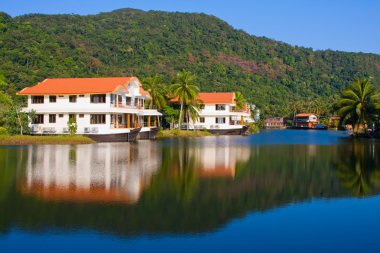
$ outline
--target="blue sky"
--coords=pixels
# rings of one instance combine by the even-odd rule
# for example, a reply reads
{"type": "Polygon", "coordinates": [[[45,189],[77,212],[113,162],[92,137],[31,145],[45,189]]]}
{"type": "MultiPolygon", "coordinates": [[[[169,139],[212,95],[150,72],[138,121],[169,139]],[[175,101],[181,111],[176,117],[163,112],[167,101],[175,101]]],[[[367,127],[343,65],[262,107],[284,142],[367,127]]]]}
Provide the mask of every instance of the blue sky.
{"type": "Polygon", "coordinates": [[[135,8],[145,10],[156,10],[190,12],[201,12],[214,15],[226,21],[236,28],[244,30],[251,34],[271,38],[292,44],[319,49],[328,49],[358,52],[368,52],[380,54],[380,0],[232,0],[105,0],[0,0],[0,10],[14,16],[31,13],[58,14],[66,13],[85,14],[94,14],[121,8],[135,8]]]}

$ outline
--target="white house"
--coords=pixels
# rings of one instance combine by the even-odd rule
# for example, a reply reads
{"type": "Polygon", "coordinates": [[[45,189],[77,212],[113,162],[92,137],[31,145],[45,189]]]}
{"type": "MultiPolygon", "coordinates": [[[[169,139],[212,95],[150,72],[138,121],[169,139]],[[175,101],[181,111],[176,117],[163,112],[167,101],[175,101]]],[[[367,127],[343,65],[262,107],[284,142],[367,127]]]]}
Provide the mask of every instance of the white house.
{"type": "MultiPolygon", "coordinates": [[[[190,118],[189,123],[189,129],[206,129],[214,133],[229,133],[231,134],[234,133],[230,131],[237,130],[238,132],[242,129],[249,123],[254,122],[254,120],[251,116],[250,106],[247,104],[241,109],[236,108],[235,96],[235,92],[213,92],[209,93],[199,93],[197,99],[202,102],[201,108],[199,112],[199,117],[194,123],[190,118]]],[[[172,102],[174,103],[178,103],[178,99],[173,99],[172,102]]]]}
{"type": "Polygon", "coordinates": [[[107,137],[101,140],[120,141],[127,140],[122,136],[133,132],[133,129],[139,129],[142,133],[151,131],[157,128],[159,120],[157,119],[162,115],[154,108],[147,108],[145,101],[150,99],[148,92],[144,91],[140,82],[137,77],[109,77],[105,78],[68,78],[46,79],[34,86],[25,88],[16,94],[20,95],[24,95],[28,96],[28,103],[27,107],[23,109],[24,113],[35,109],[36,115],[34,120],[31,124],[32,134],[68,134],[68,122],[70,118],[75,118],[77,125],[77,134],[83,134],[93,137],[102,135],[107,137]]]}

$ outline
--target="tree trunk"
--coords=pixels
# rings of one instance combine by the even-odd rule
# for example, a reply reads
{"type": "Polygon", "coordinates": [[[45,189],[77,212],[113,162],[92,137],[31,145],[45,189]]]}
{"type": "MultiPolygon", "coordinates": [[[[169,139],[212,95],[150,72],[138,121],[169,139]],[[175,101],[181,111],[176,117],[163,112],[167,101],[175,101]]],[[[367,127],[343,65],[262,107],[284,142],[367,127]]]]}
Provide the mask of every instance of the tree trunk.
{"type": "Polygon", "coordinates": [[[18,112],[16,112],[18,120],[20,127],[20,134],[23,135],[23,129],[21,120],[20,115],[18,112]]]}
{"type": "Polygon", "coordinates": [[[186,115],[187,122],[186,123],[186,127],[188,131],[189,129],[189,112],[187,112],[186,115]]]}
{"type": "Polygon", "coordinates": [[[179,131],[181,128],[181,122],[183,107],[183,102],[181,102],[180,112],[179,119],[179,131]]]}

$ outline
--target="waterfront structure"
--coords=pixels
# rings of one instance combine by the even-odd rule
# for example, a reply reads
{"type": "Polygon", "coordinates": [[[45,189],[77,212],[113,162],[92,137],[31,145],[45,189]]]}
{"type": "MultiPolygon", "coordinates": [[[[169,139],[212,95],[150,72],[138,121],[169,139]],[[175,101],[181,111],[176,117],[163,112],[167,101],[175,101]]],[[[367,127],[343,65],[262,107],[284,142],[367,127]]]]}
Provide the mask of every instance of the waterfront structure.
{"type": "MultiPolygon", "coordinates": [[[[246,104],[242,109],[236,109],[235,92],[203,92],[198,94],[197,100],[201,102],[199,116],[196,121],[189,120],[188,125],[184,124],[181,128],[196,129],[206,129],[212,133],[217,134],[241,134],[245,132],[248,124],[254,122],[254,120],[251,115],[250,105],[246,104]]],[[[172,99],[171,103],[178,103],[178,99],[172,99]]]]}
{"type": "Polygon", "coordinates": [[[294,126],[298,128],[315,128],[318,123],[319,125],[319,117],[317,114],[309,113],[300,113],[295,116],[295,119],[294,126]]]}
{"type": "Polygon", "coordinates": [[[139,133],[144,137],[151,137],[157,132],[158,128],[160,113],[153,107],[147,107],[145,101],[150,99],[149,93],[143,89],[139,80],[135,77],[107,77],[103,78],[68,78],[46,79],[34,86],[25,88],[16,94],[28,96],[28,102],[27,107],[22,110],[29,113],[33,109],[36,114],[34,119],[30,126],[32,134],[69,134],[68,121],[74,118],[77,125],[77,134],[87,135],[97,141],[129,141],[135,139],[139,133]]]}
{"type": "Polygon", "coordinates": [[[285,129],[286,127],[285,121],[283,117],[275,117],[271,118],[267,118],[264,120],[264,124],[265,128],[270,129],[285,129]]]}

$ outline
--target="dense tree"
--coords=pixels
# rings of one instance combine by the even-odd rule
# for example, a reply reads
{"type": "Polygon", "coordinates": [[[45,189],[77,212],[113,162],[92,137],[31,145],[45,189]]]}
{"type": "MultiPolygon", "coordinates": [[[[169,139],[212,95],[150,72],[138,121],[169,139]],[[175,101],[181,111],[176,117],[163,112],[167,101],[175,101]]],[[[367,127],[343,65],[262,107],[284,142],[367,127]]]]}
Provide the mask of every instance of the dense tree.
{"type": "Polygon", "coordinates": [[[373,85],[371,84],[370,79],[362,79],[360,80],[354,81],[350,87],[342,92],[342,96],[339,100],[338,104],[340,108],[339,111],[343,121],[350,118],[353,123],[353,135],[356,136],[360,125],[365,125],[367,120],[374,114],[376,109],[380,109],[380,95],[376,91],[373,85]]]}
{"type": "Polygon", "coordinates": [[[167,84],[176,72],[187,69],[197,76],[197,84],[202,91],[240,91],[249,103],[256,104],[264,115],[273,116],[292,115],[291,101],[320,98],[324,104],[329,104],[329,98],[346,88],[355,78],[373,76],[375,85],[380,82],[380,56],[375,54],[349,53],[327,50],[323,51],[300,47],[295,47],[284,43],[261,37],[252,36],[240,30],[236,30],[220,19],[203,14],[175,13],[151,11],[147,12],[129,9],[125,9],[106,13],[86,16],[72,15],[26,15],[13,18],[4,13],[0,13],[0,32],[1,36],[0,51],[0,70],[14,87],[13,91],[32,85],[46,78],[65,77],[118,76],[134,75],[141,78],[161,74],[167,84]]]}

